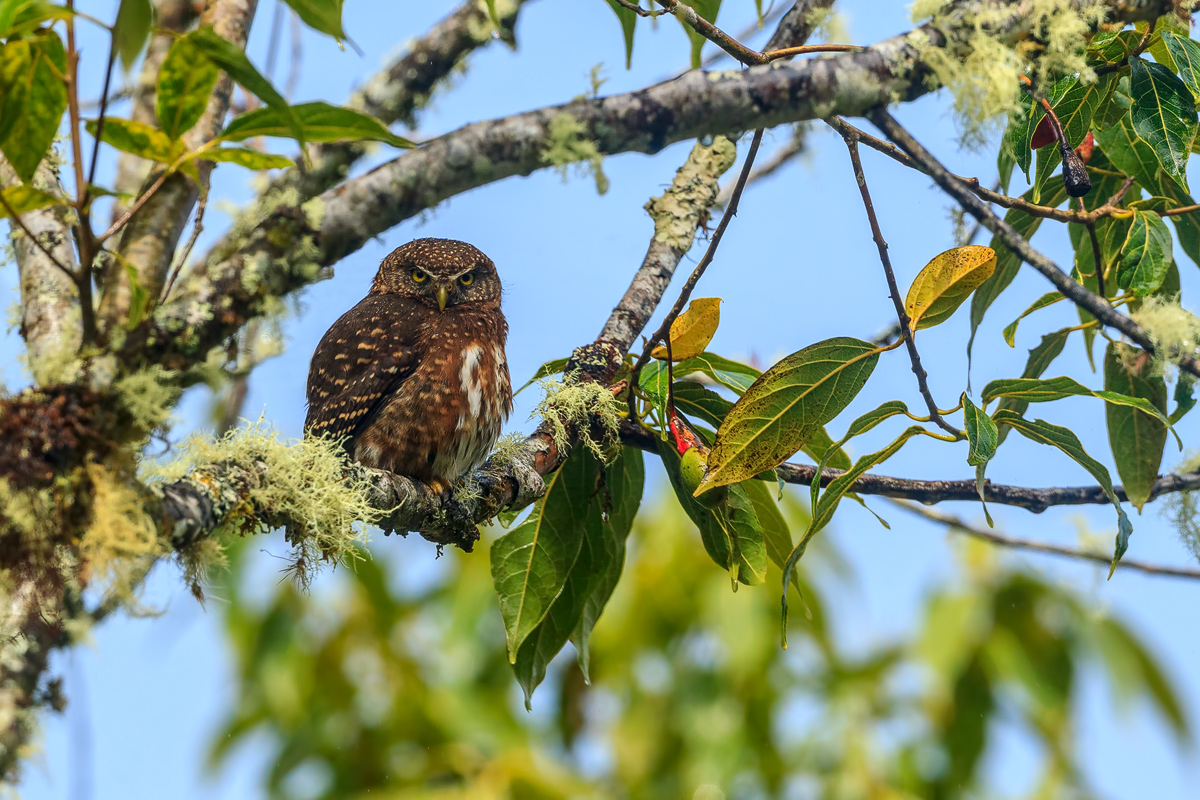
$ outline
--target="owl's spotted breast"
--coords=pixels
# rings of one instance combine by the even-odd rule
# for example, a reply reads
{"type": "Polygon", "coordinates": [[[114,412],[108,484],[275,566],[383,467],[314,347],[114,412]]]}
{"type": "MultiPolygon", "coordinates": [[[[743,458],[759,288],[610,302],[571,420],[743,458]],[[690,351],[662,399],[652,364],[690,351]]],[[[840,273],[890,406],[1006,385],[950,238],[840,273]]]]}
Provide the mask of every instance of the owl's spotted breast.
{"type": "Polygon", "coordinates": [[[309,375],[306,433],[342,439],[349,455],[361,463],[425,481],[447,485],[486,458],[512,408],[512,391],[505,353],[507,324],[500,309],[500,284],[490,260],[472,246],[449,240],[418,240],[394,251],[382,264],[369,295],[334,324],[316,347],[309,375]]]}
{"type": "Polygon", "coordinates": [[[511,384],[503,347],[506,334],[487,314],[465,312],[446,320],[436,319],[429,325],[426,347],[417,366],[355,440],[353,455],[361,463],[428,481],[435,480],[446,483],[482,462],[495,441],[512,408],[511,384]]]}

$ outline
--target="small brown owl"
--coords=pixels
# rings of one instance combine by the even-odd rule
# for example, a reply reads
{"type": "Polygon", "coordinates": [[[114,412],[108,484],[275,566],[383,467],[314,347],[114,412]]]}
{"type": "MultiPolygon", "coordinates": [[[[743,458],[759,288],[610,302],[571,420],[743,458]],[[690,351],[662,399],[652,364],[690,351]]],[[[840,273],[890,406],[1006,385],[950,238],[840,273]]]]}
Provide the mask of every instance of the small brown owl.
{"type": "Polygon", "coordinates": [[[343,316],[325,333],[313,356],[308,376],[306,434],[343,439],[349,455],[360,463],[417,479],[445,492],[459,475],[483,462],[512,409],[512,392],[505,352],[508,325],[501,310],[501,285],[493,262],[478,249],[461,241],[427,238],[404,244],[384,259],[367,296],[343,316]]]}

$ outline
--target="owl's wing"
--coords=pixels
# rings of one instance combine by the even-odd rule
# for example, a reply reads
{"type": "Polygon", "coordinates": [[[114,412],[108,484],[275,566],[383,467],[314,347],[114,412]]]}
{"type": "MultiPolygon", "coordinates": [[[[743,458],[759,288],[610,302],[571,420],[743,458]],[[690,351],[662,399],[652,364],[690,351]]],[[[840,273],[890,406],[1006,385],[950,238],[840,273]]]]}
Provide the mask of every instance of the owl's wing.
{"type": "Polygon", "coordinates": [[[304,430],[310,435],[322,435],[337,439],[356,436],[416,367],[418,355],[415,345],[417,325],[405,324],[409,309],[392,308],[400,299],[372,295],[365,299],[339,319],[323,337],[314,354],[310,368],[307,391],[308,409],[304,430]]]}

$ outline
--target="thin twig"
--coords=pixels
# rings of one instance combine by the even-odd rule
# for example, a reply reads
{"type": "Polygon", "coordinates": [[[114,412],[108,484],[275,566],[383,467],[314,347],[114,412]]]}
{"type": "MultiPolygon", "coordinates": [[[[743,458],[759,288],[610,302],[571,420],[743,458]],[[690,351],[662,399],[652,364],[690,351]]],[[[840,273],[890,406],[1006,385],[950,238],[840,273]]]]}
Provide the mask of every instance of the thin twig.
{"type": "MultiPolygon", "coordinates": [[[[684,285],[676,302],[658,329],[648,340],[631,372],[630,387],[637,386],[641,370],[648,361],[655,345],[665,337],[669,337],[671,326],[686,305],[695,286],[713,260],[722,238],[730,222],[737,212],[739,201],[747,181],[762,140],[764,130],[760,128],[755,131],[743,166],[733,192],[703,256],[684,285]]],[[[628,401],[632,419],[636,419],[635,392],[630,389],[628,401]]]]}
{"type": "Polygon", "coordinates": [[[186,263],[199,236],[203,229],[203,219],[206,208],[209,187],[201,187],[202,191],[199,198],[192,232],[182,252],[170,273],[160,297],[159,303],[165,302],[168,298],[175,282],[181,270],[186,263]]]}
{"type": "MultiPolygon", "coordinates": [[[[1001,219],[966,186],[954,176],[885,110],[881,108],[869,113],[870,120],[921,166],[921,170],[979,220],[1023,261],[1042,274],[1068,299],[1097,318],[1103,324],[1115,328],[1148,352],[1156,352],[1154,342],[1143,328],[1131,318],[1115,310],[1108,302],[1077,281],[1037,250],[1009,224],[1001,219]]],[[[1200,377],[1200,364],[1193,353],[1172,352],[1168,355],[1191,374],[1200,377]]]]}
{"type": "Polygon", "coordinates": [[[169,169],[164,169],[152,185],[143,193],[126,212],[96,239],[97,243],[101,244],[123,228],[135,214],[139,210],[145,205],[164,184],[168,177],[174,173],[169,169]]]}
{"type": "MultiPolygon", "coordinates": [[[[789,47],[767,52],[760,52],[742,43],[699,15],[694,8],[676,0],[655,0],[694,31],[715,44],[728,54],[741,63],[748,66],[762,65],[781,59],[803,54],[841,52],[857,52],[866,49],[860,46],[836,44],[808,45],[789,47]]],[[[634,4],[623,0],[616,1],[624,7],[634,9],[634,4]]],[[[649,16],[654,12],[644,12],[641,16],[649,16]]]]}
{"type": "Polygon", "coordinates": [[[0,204],[4,209],[8,216],[49,260],[62,271],[74,282],[78,281],[77,277],[73,271],[57,259],[50,251],[29,229],[19,215],[0,191],[0,204]]]}
{"type": "Polygon", "coordinates": [[[79,253],[79,272],[74,277],[80,301],[82,339],[85,344],[99,341],[100,336],[92,298],[92,266],[97,249],[86,204],[88,182],[85,177],[80,130],[81,122],[78,94],[78,64],[79,56],[76,44],[74,20],[74,0],[68,0],[67,7],[71,14],[66,19],[67,39],[67,64],[66,83],[70,124],[70,136],[76,185],[76,199],[75,206],[79,222],[76,228],[76,236],[79,253]]]}
{"type": "MultiPolygon", "coordinates": [[[[1107,217],[1119,210],[1118,204],[1130,186],[1125,186],[1104,204],[1089,212],[1061,209],[1033,204],[1019,197],[1013,197],[983,186],[978,178],[962,176],[950,173],[952,177],[964,184],[969,190],[987,202],[1009,209],[1020,210],[1032,216],[1067,223],[1087,224],[1107,217]]],[[[928,174],[923,167],[894,145],[857,128],[839,117],[832,117],[825,121],[844,137],[849,133],[856,135],[860,142],[910,168],[928,174]]],[[[1160,211],[1160,216],[1168,216],[1172,214],[1160,211]]],[[[1175,213],[1181,213],[1187,209],[1178,209],[1175,213]]]]}
{"type": "Polygon", "coordinates": [[[83,206],[87,204],[90,194],[91,187],[94,183],[98,162],[98,155],[104,129],[111,82],[111,78],[116,56],[115,41],[110,38],[110,43],[105,75],[100,102],[88,177],[83,196],[83,206]]]}
{"type": "MultiPolygon", "coordinates": [[[[1105,283],[1105,268],[1102,251],[1096,231],[1096,224],[1095,220],[1089,220],[1085,226],[1089,236],[1094,259],[1093,269],[1097,279],[1097,292],[1100,297],[1107,298],[1105,283]]],[[[1086,213],[1084,198],[1079,197],[1080,210],[1086,213]]]]}
{"type": "Polygon", "coordinates": [[[887,281],[890,294],[910,360],[913,373],[916,377],[920,392],[928,408],[930,420],[959,440],[965,438],[965,434],[943,418],[928,386],[927,374],[922,365],[911,329],[911,321],[906,311],[890,260],[887,244],[883,236],[872,202],[859,155],[857,139],[852,133],[843,137],[849,152],[856,180],[887,281]]]}
{"type": "MultiPolygon", "coordinates": [[[[914,503],[889,498],[889,502],[909,512],[945,526],[953,531],[989,542],[1004,547],[1066,557],[1094,562],[1106,568],[1111,565],[1111,556],[1044,542],[1014,537],[969,524],[959,517],[923,507],[914,503]]],[[[1200,570],[1188,568],[1153,564],[1123,557],[1117,567],[1121,570],[1134,570],[1153,575],[1194,579],[1200,579],[1200,570]]]]}

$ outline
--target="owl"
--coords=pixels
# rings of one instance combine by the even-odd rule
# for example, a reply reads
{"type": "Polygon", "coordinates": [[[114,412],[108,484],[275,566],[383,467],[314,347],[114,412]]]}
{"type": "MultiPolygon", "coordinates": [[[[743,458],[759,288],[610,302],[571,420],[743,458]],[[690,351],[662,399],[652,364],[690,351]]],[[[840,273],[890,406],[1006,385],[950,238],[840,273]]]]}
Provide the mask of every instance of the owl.
{"type": "Polygon", "coordinates": [[[493,262],[475,246],[455,240],[426,238],[403,245],[384,258],[367,296],[339,319],[323,336],[312,357],[307,386],[306,435],[341,439],[350,457],[362,464],[417,479],[445,493],[457,477],[481,463],[494,444],[512,408],[512,390],[505,352],[508,325],[501,310],[501,284],[493,262]]]}

